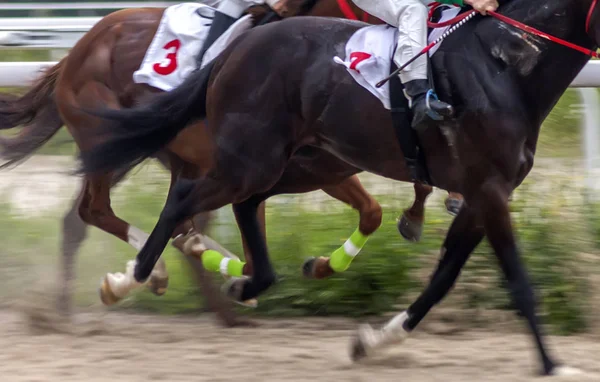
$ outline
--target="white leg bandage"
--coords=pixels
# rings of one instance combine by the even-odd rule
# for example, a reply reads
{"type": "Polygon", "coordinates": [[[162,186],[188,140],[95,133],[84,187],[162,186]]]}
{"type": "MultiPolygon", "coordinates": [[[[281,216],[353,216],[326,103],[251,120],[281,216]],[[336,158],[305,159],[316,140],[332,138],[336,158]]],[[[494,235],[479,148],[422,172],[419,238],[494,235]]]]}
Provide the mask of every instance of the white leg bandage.
{"type": "Polygon", "coordinates": [[[376,330],[367,324],[360,327],[358,334],[361,341],[367,354],[371,354],[377,350],[394,344],[398,344],[404,341],[408,337],[409,333],[403,327],[404,324],[409,317],[407,312],[402,312],[389,321],[382,329],[376,330]]]}
{"type": "Polygon", "coordinates": [[[136,262],[135,260],[130,260],[127,264],[125,274],[121,273],[107,274],[107,280],[111,290],[115,296],[119,298],[123,298],[132,290],[142,285],[135,280],[134,273],[136,262]]]}

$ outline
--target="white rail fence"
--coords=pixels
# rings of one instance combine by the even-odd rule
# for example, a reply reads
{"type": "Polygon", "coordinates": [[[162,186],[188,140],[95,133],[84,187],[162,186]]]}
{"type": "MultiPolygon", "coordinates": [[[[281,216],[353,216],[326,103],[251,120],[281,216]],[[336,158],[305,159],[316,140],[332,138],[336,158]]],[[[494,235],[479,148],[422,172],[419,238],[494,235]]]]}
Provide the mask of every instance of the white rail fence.
{"type": "MultiPolygon", "coordinates": [[[[0,19],[0,55],[3,49],[39,49],[62,50],[71,48],[101,17],[9,17],[0,19]]],[[[591,190],[600,191],[600,136],[597,125],[600,120],[600,102],[597,89],[600,85],[600,61],[593,60],[588,63],[571,84],[571,88],[578,88],[582,102],[581,106],[572,112],[583,114],[582,127],[584,131],[582,144],[585,155],[586,185],[591,190]]],[[[48,10],[116,10],[124,8],[159,7],[166,7],[178,2],[160,2],[67,3],[0,4],[0,11],[25,10],[29,11],[48,10]]],[[[26,87],[43,69],[56,64],[56,62],[0,62],[0,87],[26,87]]],[[[210,5],[216,4],[220,0],[204,0],[200,2],[210,5]]],[[[594,195],[600,195],[597,191],[594,195]]]]}
{"type": "Polygon", "coordinates": [[[140,1],[134,2],[131,1],[127,2],[71,2],[67,3],[63,2],[31,3],[8,3],[0,4],[0,11],[13,10],[24,10],[28,11],[41,10],[106,10],[130,8],[153,7],[164,7],[179,3],[175,1],[140,1]]]}

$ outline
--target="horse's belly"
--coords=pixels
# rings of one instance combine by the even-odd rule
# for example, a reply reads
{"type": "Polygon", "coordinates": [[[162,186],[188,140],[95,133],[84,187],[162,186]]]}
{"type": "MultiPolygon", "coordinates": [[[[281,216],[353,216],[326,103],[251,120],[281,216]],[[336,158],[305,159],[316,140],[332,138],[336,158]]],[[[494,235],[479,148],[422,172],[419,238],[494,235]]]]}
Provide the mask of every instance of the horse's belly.
{"type": "Polygon", "coordinates": [[[202,175],[211,168],[213,160],[214,148],[212,144],[211,135],[202,121],[189,126],[180,132],[175,139],[168,144],[167,149],[185,161],[189,163],[197,165],[200,169],[202,175]]]}

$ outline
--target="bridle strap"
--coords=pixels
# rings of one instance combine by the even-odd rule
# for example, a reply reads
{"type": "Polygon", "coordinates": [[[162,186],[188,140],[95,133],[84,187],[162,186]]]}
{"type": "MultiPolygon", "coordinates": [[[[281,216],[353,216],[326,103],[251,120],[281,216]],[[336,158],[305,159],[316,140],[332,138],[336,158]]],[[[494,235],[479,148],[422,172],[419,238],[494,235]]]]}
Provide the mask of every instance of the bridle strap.
{"type": "MultiPolygon", "coordinates": [[[[526,32],[551,41],[593,57],[598,58],[599,54],[595,51],[588,49],[554,36],[548,34],[537,29],[522,23],[511,18],[498,13],[494,11],[491,11],[487,14],[505,23],[520,29],[526,32]]],[[[458,23],[470,15],[476,12],[475,10],[471,10],[442,23],[428,23],[429,28],[439,28],[458,23]]],[[[599,0],[593,0],[589,11],[588,12],[586,23],[586,31],[588,30],[592,14],[599,0]]],[[[439,3],[433,3],[429,5],[432,6],[434,10],[439,6],[439,3]]]]}
{"type": "Polygon", "coordinates": [[[591,19],[595,9],[598,2],[598,0],[593,0],[592,2],[586,18],[586,22],[585,26],[586,30],[586,33],[589,33],[589,29],[591,21],[591,19]]]}

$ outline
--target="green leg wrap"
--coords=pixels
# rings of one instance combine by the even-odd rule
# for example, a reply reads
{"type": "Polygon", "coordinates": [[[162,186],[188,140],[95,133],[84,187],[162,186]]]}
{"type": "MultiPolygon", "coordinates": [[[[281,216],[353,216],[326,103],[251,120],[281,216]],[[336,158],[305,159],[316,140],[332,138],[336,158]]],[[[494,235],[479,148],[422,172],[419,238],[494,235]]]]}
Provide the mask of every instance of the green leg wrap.
{"type": "Polygon", "coordinates": [[[243,276],[243,268],[246,263],[236,259],[227,258],[217,251],[213,250],[207,250],[202,253],[202,263],[205,269],[209,271],[217,273],[220,272],[221,274],[235,277],[239,277],[243,276]]]}
{"type": "Polygon", "coordinates": [[[346,242],[331,255],[329,264],[335,272],[343,272],[348,268],[354,258],[360,251],[368,239],[368,236],[364,235],[357,229],[346,242]]]}

